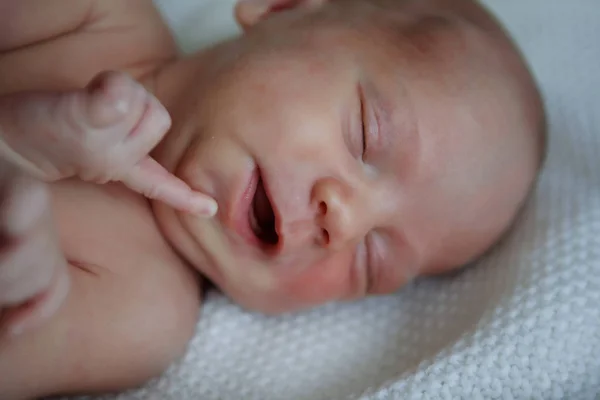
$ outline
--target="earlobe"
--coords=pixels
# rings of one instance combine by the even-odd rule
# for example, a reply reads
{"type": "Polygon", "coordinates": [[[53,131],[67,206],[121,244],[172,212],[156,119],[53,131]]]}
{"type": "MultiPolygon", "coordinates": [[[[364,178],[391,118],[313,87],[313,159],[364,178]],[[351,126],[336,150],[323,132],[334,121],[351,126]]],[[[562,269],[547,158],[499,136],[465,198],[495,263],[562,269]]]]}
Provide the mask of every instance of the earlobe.
{"type": "Polygon", "coordinates": [[[306,8],[310,9],[317,8],[328,2],[330,0],[238,0],[234,10],[236,21],[244,31],[249,29],[256,24],[270,15],[279,12],[299,8],[306,8]]]}

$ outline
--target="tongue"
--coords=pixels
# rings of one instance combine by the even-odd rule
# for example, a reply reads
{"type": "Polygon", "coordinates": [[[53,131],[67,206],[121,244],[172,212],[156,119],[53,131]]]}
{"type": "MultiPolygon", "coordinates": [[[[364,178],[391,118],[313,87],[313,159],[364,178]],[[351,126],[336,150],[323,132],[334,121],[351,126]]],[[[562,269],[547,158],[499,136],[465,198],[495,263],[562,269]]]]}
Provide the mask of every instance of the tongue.
{"type": "Polygon", "coordinates": [[[254,201],[254,211],[257,221],[262,229],[263,231],[267,231],[274,230],[274,214],[269,200],[266,194],[262,181],[260,181],[257,188],[254,201]]]}

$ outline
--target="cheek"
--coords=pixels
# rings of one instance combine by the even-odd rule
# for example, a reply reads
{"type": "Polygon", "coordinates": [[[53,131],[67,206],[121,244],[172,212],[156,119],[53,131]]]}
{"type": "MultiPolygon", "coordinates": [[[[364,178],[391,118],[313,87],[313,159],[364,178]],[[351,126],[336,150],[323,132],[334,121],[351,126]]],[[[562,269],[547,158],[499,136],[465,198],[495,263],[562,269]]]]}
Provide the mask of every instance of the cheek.
{"type": "Polygon", "coordinates": [[[310,265],[300,273],[288,278],[284,278],[280,280],[281,288],[288,296],[294,298],[304,304],[309,305],[317,305],[331,301],[344,300],[353,297],[356,290],[356,275],[353,271],[353,255],[351,251],[337,253],[319,261],[315,262],[310,265]]]}
{"type": "Polygon", "coordinates": [[[183,227],[177,214],[173,209],[161,202],[155,201],[152,204],[156,221],[163,235],[167,240],[180,255],[193,266],[202,265],[204,258],[199,251],[198,246],[196,242],[183,227]]]}
{"type": "Polygon", "coordinates": [[[312,96],[301,93],[294,95],[281,93],[276,96],[272,96],[253,100],[255,106],[261,105],[260,109],[250,113],[246,104],[240,111],[231,112],[235,118],[233,131],[238,136],[238,140],[259,157],[285,162],[291,160],[299,162],[311,161],[315,159],[327,159],[338,155],[337,149],[344,145],[343,137],[340,126],[342,117],[342,107],[344,103],[331,96],[322,95],[312,96]]]}
{"type": "MultiPolygon", "coordinates": [[[[325,124],[318,124],[314,121],[310,123],[306,122],[266,129],[262,132],[249,135],[244,139],[249,143],[249,147],[253,149],[259,159],[265,159],[284,167],[293,159],[296,167],[308,167],[307,163],[311,163],[317,160],[327,160],[338,157],[338,149],[343,142],[338,140],[339,132],[325,124]]],[[[310,119],[310,113],[304,117],[310,119]]]]}

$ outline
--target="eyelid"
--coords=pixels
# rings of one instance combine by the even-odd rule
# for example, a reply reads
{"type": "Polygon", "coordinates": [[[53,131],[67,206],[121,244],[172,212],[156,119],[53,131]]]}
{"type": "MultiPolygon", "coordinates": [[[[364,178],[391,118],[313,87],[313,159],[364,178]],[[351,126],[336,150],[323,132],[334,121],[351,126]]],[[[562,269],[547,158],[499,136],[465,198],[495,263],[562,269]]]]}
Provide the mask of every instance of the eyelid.
{"type": "Polygon", "coordinates": [[[361,85],[359,88],[361,103],[361,115],[363,139],[363,159],[367,156],[369,151],[373,149],[373,146],[379,142],[380,129],[379,126],[379,120],[375,111],[367,101],[364,90],[361,85]]]}
{"type": "Polygon", "coordinates": [[[365,238],[366,264],[366,269],[369,291],[369,293],[375,293],[381,284],[380,280],[382,279],[381,275],[383,272],[382,268],[384,268],[384,261],[386,257],[386,240],[376,231],[370,231],[365,238]]]}
{"type": "Polygon", "coordinates": [[[367,241],[363,240],[358,243],[355,249],[354,259],[353,263],[353,267],[354,274],[358,277],[357,282],[358,280],[359,285],[357,289],[362,295],[368,295],[370,288],[370,279],[368,267],[368,254],[366,246],[366,242],[367,241]]]}
{"type": "Polygon", "coordinates": [[[356,250],[357,254],[357,263],[356,267],[359,272],[363,277],[363,286],[362,290],[364,295],[368,295],[372,292],[373,286],[373,281],[372,270],[370,266],[370,259],[368,246],[367,241],[367,236],[359,243],[356,250]]]}
{"type": "Polygon", "coordinates": [[[374,245],[373,241],[372,232],[369,232],[365,237],[364,242],[363,240],[364,246],[365,258],[365,263],[364,267],[365,271],[367,284],[366,285],[367,289],[366,293],[369,294],[373,293],[376,287],[376,270],[375,263],[377,262],[373,247],[374,245]]]}
{"type": "Polygon", "coordinates": [[[364,159],[368,148],[368,144],[369,128],[367,125],[366,114],[367,114],[366,105],[366,100],[364,95],[364,91],[361,85],[359,85],[358,90],[359,93],[360,107],[361,136],[362,149],[361,154],[362,158],[364,159]]]}

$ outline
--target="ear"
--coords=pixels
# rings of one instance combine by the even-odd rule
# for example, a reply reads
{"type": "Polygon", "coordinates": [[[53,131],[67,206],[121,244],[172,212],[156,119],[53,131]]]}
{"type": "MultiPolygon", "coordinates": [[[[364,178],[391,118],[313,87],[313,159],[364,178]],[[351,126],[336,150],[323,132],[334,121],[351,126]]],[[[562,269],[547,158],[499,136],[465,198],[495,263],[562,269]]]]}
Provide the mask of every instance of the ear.
{"type": "Polygon", "coordinates": [[[239,25],[245,31],[249,29],[257,23],[274,13],[299,8],[311,9],[318,8],[330,0],[238,0],[235,9],[235,17],[239,25]]]}

